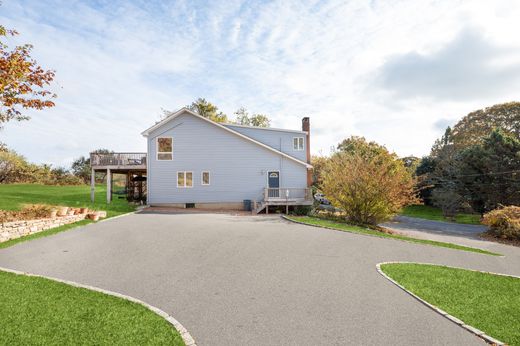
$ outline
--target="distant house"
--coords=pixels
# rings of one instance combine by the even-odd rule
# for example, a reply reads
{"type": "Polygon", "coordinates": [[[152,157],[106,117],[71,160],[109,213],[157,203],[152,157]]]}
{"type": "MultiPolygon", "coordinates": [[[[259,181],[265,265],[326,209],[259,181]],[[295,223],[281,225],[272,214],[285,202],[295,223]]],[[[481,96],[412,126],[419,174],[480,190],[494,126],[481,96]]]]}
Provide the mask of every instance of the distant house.
{"type": "MultiPolygon", "coordinates": [[[[310,192],[311,172],[309,144],[310,126],[309,118],[302,118],[302,130],[288,130],[216,123],[193,112],[186,108],[182,108],[141,133],[147,138],[147,155],[137,162],[128,157],[121,161],[122,166],[129,166],[133,163],[141,169],[146,163],[146,178],[147,204],[154,206],[166,206],[229,209],[242,209],[250,200],[254,211],[261,212],[268,205],[312,205],[312,197],[310,192]]],[[[120,165],[111,167],[114,171],[120,165]]]]}

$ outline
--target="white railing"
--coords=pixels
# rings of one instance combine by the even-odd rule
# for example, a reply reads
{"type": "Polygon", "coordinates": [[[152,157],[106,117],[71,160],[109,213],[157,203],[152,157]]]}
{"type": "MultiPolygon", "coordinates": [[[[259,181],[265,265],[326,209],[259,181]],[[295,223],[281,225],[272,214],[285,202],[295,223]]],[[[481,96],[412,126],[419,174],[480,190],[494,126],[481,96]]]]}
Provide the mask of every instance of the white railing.
{"type": "Polygon", "coordinates": [[[91,167],[102,166],[133,166],[146,165],[146,161],[147,153],[106,153],[108,154],[100,153],[90,153],[91,167]]]}
{"type": "Polygon", "coordinates": [[[292,201],[312,201],[312,194],[311,189],[307,188],[264,188],[264,201],[285,201],[283,200],[292,201]]]}

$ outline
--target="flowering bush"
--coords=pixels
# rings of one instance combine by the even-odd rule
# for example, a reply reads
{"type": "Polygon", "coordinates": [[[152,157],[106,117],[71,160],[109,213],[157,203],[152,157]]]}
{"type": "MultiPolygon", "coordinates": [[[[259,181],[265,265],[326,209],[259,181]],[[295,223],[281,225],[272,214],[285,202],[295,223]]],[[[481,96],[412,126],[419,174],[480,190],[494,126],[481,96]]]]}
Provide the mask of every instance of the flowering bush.
{"type": "Polygon", "coordinates": [[[505,239],[520,240],[520,207],[516,206],[506,206],[508,207],[499,208],[485,214],[482,221],[486,225],[490,227],[489,233],[497,237],[503,238],[505,239]]]}

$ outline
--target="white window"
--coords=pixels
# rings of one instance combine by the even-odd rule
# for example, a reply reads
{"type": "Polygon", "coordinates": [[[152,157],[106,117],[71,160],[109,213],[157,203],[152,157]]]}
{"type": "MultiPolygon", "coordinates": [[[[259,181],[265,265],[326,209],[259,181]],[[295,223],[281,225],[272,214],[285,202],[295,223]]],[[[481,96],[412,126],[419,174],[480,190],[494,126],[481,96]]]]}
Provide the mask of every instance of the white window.
{"type": "Polygon", "coordinates": [[[177,172],[177,187],[180,188],[188,188],[193,187],[193,173],[191,172],[187,172],[183,171],[181,172],[177,172]]]}
{"type": "Polygon", "coordinates": [[[305,150],[304,149],[304,137],[294,137],[293,140],[293,149],[299,151],[305,150]]]}
{"type": "Polygon", "coordinates": [[[172,160],[173,158],[173,141],[172,137],[158,137],[157,140],[157,160],[172,160]]]}
{"type": "Polygon", "coordinates": [[[208,171],[203,171],[201,175],[201,185],[210,185],[210,172],[208,171]]]}

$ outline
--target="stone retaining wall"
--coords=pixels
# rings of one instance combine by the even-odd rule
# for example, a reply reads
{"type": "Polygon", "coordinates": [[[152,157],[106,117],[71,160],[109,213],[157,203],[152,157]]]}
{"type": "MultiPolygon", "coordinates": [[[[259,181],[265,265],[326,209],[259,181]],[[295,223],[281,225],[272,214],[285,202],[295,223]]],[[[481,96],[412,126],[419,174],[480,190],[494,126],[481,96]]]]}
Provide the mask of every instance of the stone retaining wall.
{"type": "Polygon", "coordinates": [[[53,228],[68,224],[74,223],[83,220],[87,217],[87,214],[79,214],[75,215],[58,217],[30,220],[17,221],[0,223],[0,243],[6,241],[53,228]]]}

